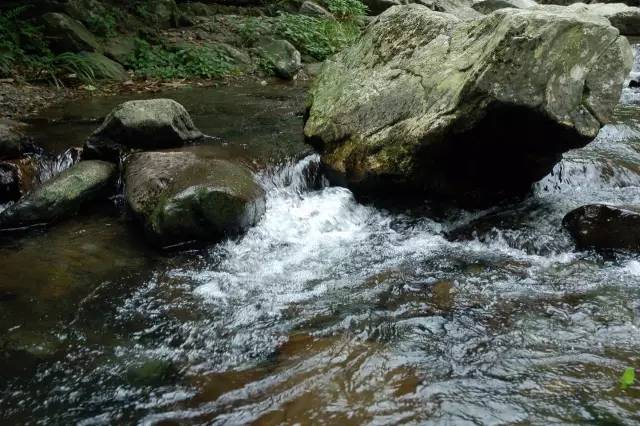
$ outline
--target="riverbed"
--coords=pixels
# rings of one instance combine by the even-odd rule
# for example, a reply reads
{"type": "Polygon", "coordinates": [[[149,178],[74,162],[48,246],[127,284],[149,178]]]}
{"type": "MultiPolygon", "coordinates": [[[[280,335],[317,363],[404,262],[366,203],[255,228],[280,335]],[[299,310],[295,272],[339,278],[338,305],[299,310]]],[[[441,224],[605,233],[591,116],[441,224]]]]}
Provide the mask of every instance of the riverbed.
{"type": "MultiPolygon", "coordinates": [[[[640,257],[629,253],[607,255],[577,250],[560,224],[567,211],[590,202],[640,203],[640,89],[625,89],[613,123],[603,128],[596,140],[585,148],[567,153],[551,174],[535,185],[527,199],[476,212],[424,203],[410,206],[375,206],[358,202],[348,189],[330,186],[319,172],[319,158],[303,143],[302,130],[306,83],[268,83],[162,92],[153,97],[170,97],[182,103],[209,137],[204,148],[249,165],[267,191],[267,211],[260,223],[243,237],[187,251],[159,252],[147,246],[116,198],[55,227],[0,238],[0,335],[4,365],[0,372],[0,420],[5,424],[245,424],[386,424],[409,423],[454,424],[630,424],[640,422],[640,387],[621,390],[616,381],[627,366],[640,367],[640,257]]],[[[70,147],[79,145],[122,96],[85,100],[49,109],[32,121],[33,138],[50,152],[61,156],[70,147]]]]}

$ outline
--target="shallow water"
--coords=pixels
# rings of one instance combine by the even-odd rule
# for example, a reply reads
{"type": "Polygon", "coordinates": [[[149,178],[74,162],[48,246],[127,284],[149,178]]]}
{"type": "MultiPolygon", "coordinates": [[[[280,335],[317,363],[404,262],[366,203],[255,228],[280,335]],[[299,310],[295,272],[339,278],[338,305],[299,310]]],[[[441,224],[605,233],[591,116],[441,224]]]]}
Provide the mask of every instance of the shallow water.
{"type": "Polygon", "coordinates": [[[347,189],[328,186],[319,174],[315,154],[299,159],[305,150],[300,146],[302,88],[287,88],[285,98],[255,95],[257,87],[225,89],[227,98],[209,102],[198,112],[199,101],[217,92],[196,92],[181,100],[208,134],[223,138],[210,144],[222,154],[260,163],[255,169],[267,191],[267,211],[261,222],[243,237],[200,250],[169,254],[150,252],[119,209],[107,209],[33,235],[13,238],[0,244],[0,324],[5,357],[0,390],[0,416],[5,423],[280,424],[365,424],[427,423],[440,424],[640,424],[640,387],[619,390],[617,379],[626,366],[640,367],[640,258],[627,252],[605,258],[593,252],[577,252],[560,223],[565,212],[589,202],[636,203],[640,201],[640,93],[626,88],[615,120],[586,148],[567,153],[554,172],[537,184],[527,200],[478,212],[452,210],[426,217],[430,207],[412,210],[389,210],[357,203],[347,189]],[[471,240],[451,241],[446,235],[471,223],[476,232],[471,240]],[[271,150],[273,143],[296,149],[271,150]]]}

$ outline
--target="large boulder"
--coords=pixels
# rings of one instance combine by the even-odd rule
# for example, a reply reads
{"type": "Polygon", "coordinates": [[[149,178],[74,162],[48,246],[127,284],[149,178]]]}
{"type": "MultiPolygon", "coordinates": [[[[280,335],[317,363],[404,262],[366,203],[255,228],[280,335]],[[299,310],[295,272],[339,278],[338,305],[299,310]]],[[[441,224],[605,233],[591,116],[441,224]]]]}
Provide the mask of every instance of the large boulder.
{"type": "Polygon", "coordinates": [[[0,229],[16,228],[39,224],[46,224],[73,215],[87,202],[93,200],[107,191],[115,180],[117,168],[114,164],[101,161],[81,161],[45,183],[22,199],[5,210],[0,215],[0,229]]]}
{"type": "Polygon", "coordinates": [[[580,207],[568,213],[563,219],[563,223],[574,239],[577,247],[581,249],[589,248],[602,249],[617,249],[640,250],[640,209],[631,207],[617,207],[601,204],[593,204],[580,207]]]}
{"type": "Polygon", "coordinates": [[[127,81],[130,77],[122,65],[116,61],[112,60],[101,54],[96,52],[84,52],[81,54],[93,71],[93,77],[98,80],[105,80],[119,82],[127,81]]]}
{"type": "Polygon", "coordinates": [[[126,200],[132,212],[142,223],[151,241],[161,246],[167,246],[192,241],[208,241],[238,234],[257,222],[265,210],[264,191],[248,170],[242,166],[208,156],[196,150],[160,151],[135,153],[128,158],[125,169],[126,200]]]}
{"type": "Polygon", "coordinates": [[[622,3],[595,3],[587,5],[582,3],[577,3],[569,6],[568,7],[579,12],[587,12],[607,18],[613,26],[617,28],[622,35],[640,35],[640,8],[628,6],[622,3]]]}
{"type": "Polygon", "coordinates": [[[129,63],[136,51],[137,46],[135,37],[124,35],[120,35],[110,39],[103,45],[104,55],[122,65],[129,65],[129,63]]]}
{"type": "Polygon", "coordinates": [[[63,13],[48,13],[42,16],[42,20],[44,25],[44,31],[47,37],[52,50],[59,52],[77,52],[86,51],[90,52],[99,50],[99,44],[97,40],[86,28],[82,23],[63,13]]]}
{"type": "Polygon", "coordinates": [[[392,8],[378,17],[356,44],[326,61],[311,94],[304,136],[319,152],[330,179],[362,193],[425,193],[471,204],[486,204],[505,197],[527,193],[532,183],[549,173],[564,151],[583,146],[596,136],[601,126],[609,121],[632,63],[632,52],[626,39],[604,18],[571,10],[503,9],[477,19],[461,20],[449,14],[433,12],[424,7],[411,5],[392,8]]]}
{"type": "Polygon", "coordinates": [[[266,38],[257,42],[255,46],[259,53],[272,68],[276,75],[281,78],[290,80],[294,78],[302,66],[301,55],[291,43],[285,40],[277,40],[266,38]]]}
{"type": "Polygon", "coordinates": [[[118,158],[121,153],[129,149],[157,149],[178,147],[202,137],[202,133],[196,128],[190,116],[184,107],[172,99],[152,99],[148,100],[129,101],[119,105],[107,116],[103,123],[89,138],[85,144],[86,155],[90,158],[118,158]]]}

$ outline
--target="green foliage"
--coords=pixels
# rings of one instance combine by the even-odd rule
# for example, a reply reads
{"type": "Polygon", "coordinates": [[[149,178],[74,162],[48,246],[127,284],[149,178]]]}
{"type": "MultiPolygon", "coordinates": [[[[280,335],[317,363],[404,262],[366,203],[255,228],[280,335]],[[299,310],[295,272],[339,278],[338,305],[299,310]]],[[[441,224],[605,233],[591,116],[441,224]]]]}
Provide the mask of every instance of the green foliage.
{"type": "Polygon", "coordinates": [[[619,380],[621,390],[622,389],[626,389],[633,385],[635,382],[635,372],[634,368],[630,367],[629,367],[627,368],[626,368],[619,380]]]}
{"type": "Polygon", "coordinates": [[[318,60],[323,60],[353,43],[360,36],[361,28],[357,22],[349,21],[337,21],[301,15],[283,14],[277,17],[275,24],[275,32],[281,37],[292,43],[301,53],[309,55],[318,60]]]}
{"type": "Polygon", "coordinates": [[[237,31],[244,45],[250,45],[259,39],[261,31],[265,30],[265,25],[259,18],[255,17],[247,17],[247,19],[238,27],[237,31]]]}
{"type": "Polygon", "coordinates": [[[91,14],[86,20],[88,28],[91,32],[100,36],[107,37],[113,37],[118,34],[116,30],[117,26],[117,20],[116,15],[110,12],[107,12],[99,15],[97,14],[91,14]]]}
{"type": "Polygon", "coordinates": [[[152,46],[145,41],[139,40],[136,52],[129,62],[132,69],[140,76],[166,79],[195,77],[212,78],[224,76],[233,73],[235,69],[232,58],[222,49],[215,47],[188,47],[176,50],[170,50],[160,46],[152,46]]]}
{"type": "Polygon", "coordinates": [[[27,63],[32,62],[30,55],[42,55],[48,53],[48,49],[44,43],[44,38],[39,27],[36,26],[30,22],[22,19],[21,17],[28,7],[23,6],[1,13],[0,16],[0,75],[9,75],[16,66],[27,63]]]}
{"type": "Polygon", "coordinates": [[[368,9],[366,5],[359,0],[325,0],[325,4],[330,12],[338,19],[344,21],[356,21],[361,22],[368,9]]]}

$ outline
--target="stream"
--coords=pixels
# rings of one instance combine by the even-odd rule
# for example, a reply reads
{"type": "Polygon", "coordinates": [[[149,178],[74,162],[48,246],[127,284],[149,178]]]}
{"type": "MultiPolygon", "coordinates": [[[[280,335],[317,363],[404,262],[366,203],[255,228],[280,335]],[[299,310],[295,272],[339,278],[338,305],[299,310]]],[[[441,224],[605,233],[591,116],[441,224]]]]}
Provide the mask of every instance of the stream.
{"type": "MultiPolygon", "coordinates": [[[[24,235],[0,237],[0,340],[4,361],[0,373],[0,423],[5,424],[372,424],[640,424],[640,388],[620,389],[616,381],[627,366],[640,367],[640,258],[627,252],[611,256],[577,251],[560,222],[569,210],[591,202],[640,203],[640,89],[625,89],[613,123],[603,128],[597,139],[585,148],[565,154],[552,173],[536,184],[528,199],[478,212],[429,205],[382,207],[358,203],[348,189],[329,186],[318,170],[319,159],[302,141],[305,83],[261,85],[254,83],[224,87],[173,90],[154,95],[174,98],[190,111],[198,127],[212,137],[205,148],[250,165],[267,191],[267,213],[244,237],[188,251],[164,253],[149,248],[115,199],[72,220],[24,235]],[[448,237],[471,226],[475,232],[460,240],[448,237]]],[[[33,120],[33,138],[58,156],[53,169],[66,167],[65,150],[82,142],[109,110],[125,97],[94,98],[52,108],[33,120]]]]}

